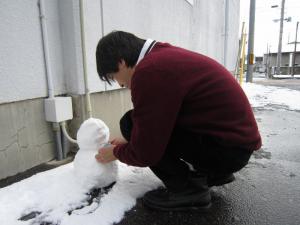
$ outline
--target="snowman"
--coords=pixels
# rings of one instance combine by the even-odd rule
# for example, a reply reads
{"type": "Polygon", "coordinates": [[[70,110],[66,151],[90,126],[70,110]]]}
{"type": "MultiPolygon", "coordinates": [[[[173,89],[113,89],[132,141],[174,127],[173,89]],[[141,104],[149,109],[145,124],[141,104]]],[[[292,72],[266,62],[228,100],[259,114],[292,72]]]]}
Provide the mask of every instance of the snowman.
{"type": "Polygon", "coordinates": [[[79,148],[74,160],[74,170],[77,181],[86,187],[91,188],[98,188],[105,187],[111,184],[116,181],[117,171],[117,162],[115,161],[109,163],[103,164],[96,161],[95,156],[98,152],[99,149],[107,145],[109,140],[109,129],[103,121],[99,119],[91,118],[82,123],[77,133],[77,141],[79,148]]]}

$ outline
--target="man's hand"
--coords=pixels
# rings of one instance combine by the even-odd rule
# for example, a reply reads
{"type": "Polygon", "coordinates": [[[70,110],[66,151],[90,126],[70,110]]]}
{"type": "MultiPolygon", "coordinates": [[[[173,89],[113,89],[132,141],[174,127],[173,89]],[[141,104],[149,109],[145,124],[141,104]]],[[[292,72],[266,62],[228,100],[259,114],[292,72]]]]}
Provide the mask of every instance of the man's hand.
{"type": "Polygon", "coordinates": [[[113,145],[117,145],[124,144],[128,143],[125,139],[121,137],[118,137],[113,139],[109,142],[113,145]]]}
{"type": "Polygon", "coordinates": [[[110,146],[102,148],[98,150],[98,154],[96,155],[95,156],[96,160],[101,163],[108,163],[117,159],[114,155],[113,153],[113,149],[117,146],[115,145],[110,145],[110,146]]]}

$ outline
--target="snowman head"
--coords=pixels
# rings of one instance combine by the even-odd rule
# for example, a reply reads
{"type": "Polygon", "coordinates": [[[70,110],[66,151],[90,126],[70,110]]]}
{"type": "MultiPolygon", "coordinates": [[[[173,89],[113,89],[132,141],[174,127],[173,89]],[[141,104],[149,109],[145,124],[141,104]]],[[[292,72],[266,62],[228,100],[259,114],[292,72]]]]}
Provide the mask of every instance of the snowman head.
{"type": "Polygon", "coordinates": [[[79,129],[77,133],[77,142],[79,146],[80,149],[85,149],[89,150],[96,151],[108,142],[109,138],[109,129],[103,121],[99,119],[91,118],[83,122],[79,129]]]}

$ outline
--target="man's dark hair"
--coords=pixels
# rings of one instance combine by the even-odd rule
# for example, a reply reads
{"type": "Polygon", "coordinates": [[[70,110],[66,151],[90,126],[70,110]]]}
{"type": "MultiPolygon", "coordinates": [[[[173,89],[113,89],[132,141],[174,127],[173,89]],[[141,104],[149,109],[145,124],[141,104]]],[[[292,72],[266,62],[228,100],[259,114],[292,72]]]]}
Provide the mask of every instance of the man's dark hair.
{"type": "Polygon", "coordinates": [[[101,38],[97,46],[96,53],[96,57],[97,69],[100,79],[109,83],[114,79],[108,75],[111,73],[118,72],[118,63],[123,59],[128,67],[134,67],[137,62],[140,52],[146,40],[141,39],[130,33],[125,32],[121,31],[114,31],[101,38]]]}

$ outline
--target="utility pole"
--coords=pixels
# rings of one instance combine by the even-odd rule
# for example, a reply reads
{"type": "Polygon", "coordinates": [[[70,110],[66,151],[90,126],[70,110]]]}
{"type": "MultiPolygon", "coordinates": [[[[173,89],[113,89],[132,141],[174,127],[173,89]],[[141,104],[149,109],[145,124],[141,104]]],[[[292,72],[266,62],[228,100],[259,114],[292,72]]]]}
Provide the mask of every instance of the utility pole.
{"type": "Polygon", "coordinates": [[[280,26],[279,39],[278,48],[277,57],[276,70],[276,74],[278,75],[280,74],[281,60],[282,41],[283,27],[284,14],[285,0],[282,0],[281,5],[281,9],[280,26]]]}
{"type": "Polygon", "coordinates": [[[248,46],[248,50],[247,63],[247,67],[246,82],[252,82],[253,77],[253,73],[254,55],[254,34],[255,16],[255,4],[256,0],[251,0],[250,3],[249,23],[249,27],[248,46]]]}
{"type": "Polygon", "coordinates": [[[292,77],[294,77],[295,71],[296,56],[297,42],[297,38],[298,28],[299,22],[297,22],[296,27],[296,33],[295,37],[294,50],[293,58],[292,69],[292,77]]]}

